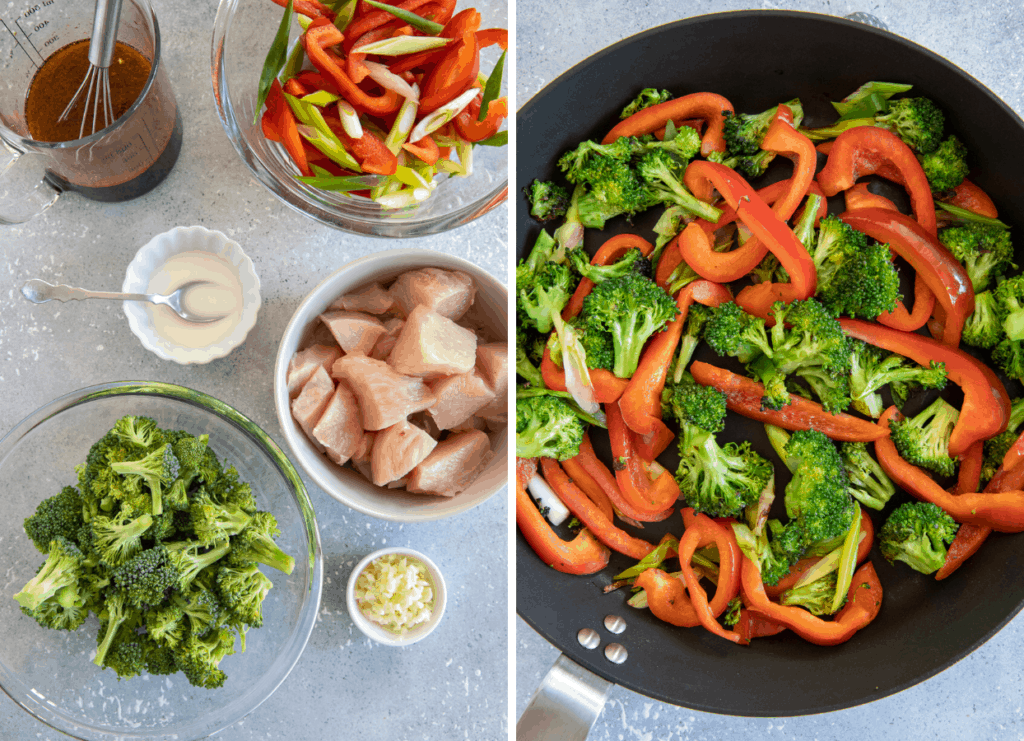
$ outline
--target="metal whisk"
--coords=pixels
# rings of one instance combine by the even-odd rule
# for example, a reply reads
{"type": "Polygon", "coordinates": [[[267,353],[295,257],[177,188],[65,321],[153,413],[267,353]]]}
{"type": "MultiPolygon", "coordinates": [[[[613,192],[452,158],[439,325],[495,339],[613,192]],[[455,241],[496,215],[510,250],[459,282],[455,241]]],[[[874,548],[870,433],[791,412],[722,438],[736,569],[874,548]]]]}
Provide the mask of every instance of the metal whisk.
{"type": "Polygon", "coordinates": [[[113,58],[122,4],[122,0],[96,0],[94,20],[88,55],[90,67],[72,99],[59,117],[59,121],[65,121],[83,94],[85,95],[84,108],[79,134],[79,139],[86,135],[86,129],[91,117],[91,130],[87,133],[92,134],[112,124],[115,120],[112,106],[109,79],[109,71],[113,58]]]}

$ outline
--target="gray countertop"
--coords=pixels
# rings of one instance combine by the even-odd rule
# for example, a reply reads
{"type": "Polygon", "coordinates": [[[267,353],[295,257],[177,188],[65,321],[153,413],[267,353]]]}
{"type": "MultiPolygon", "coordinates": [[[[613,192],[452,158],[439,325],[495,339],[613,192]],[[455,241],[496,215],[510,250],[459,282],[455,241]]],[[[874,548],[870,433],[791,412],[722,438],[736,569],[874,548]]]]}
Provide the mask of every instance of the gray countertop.
{"type": "MultiPolygon", "coordinates": [[[[379,250],[412,247],[448,252],[468,259],[506,281],[508,210],[501,208],[470,225],[436,237],[394,241],[355,236],[322,226],[284,206],[251,176],[231,146],[216,115],[210,79],[210,46],[216,1],[156,0],[154,4],[164,36],[166,68],[178,99],[185,131],[181,156],[168,179],[145,197],[119,204],[101,204],[68,193],[46,213],[25,225],[0,227],[0,436],[45,402],[84,386],[115,380],[157,380],[195,388],[223,400],[251,418],[287,450],[272,404],[273,365],[279,339],[298,302],[324,277],[347,262],[379,250]],[[144,349],[130,330],[120,304],[107,302],[31,305],[20,296],[16,286],[31,277],[104,290],[120,290],[126,267],[140,246],[174,226],[197,224],[219,230],[240,243],[252,260],[262,283],[263,303],[257,324],[243,345],[226,358],[196,367],[163,361],[144,349]]],[[[270,739],[306,741],[357,736],[364,739],[504,739],[508,728],[507,628],[509,615],[506,537],[509,512],[505,490],[470,512],[439,522],[401,525],[367,517],[339,504],[304,476],[318,519],[325,560],[323,596],[319,618],[302,658],[278,691],[252,714],[216,736],[227,741],[270,739]],[[361,557],[385,545],[412,547],[430,556],[443,572],[450,592],[447,612],[439,628],[424,641],[404,649],[370,643],[354,626],[345,609],[344,591],[350,571],[361,557]]],[[[0,694],[0,739],[62,738],[0,694]]]]}
{"type": "MultiPolygon", "coordinates": [[[[517,49],[517,108],[568,69],[604,47],[649,28],[682,18],[720,11],[752,8],[803,10],[841,16],[860,10],[877,16],[892,30],[948,58],[985,84],[1019,114],[1024,112],[1024,56],[1020,42],[1024,27],[1024,11],[1019,3],[972,3],[876,0],[869,3],[833,2],[826,0],[754,3],[656,0],[628,4],[606,0],[578,3],[543,0],[518,0],[516,7],[517,49]]],[[[624,741],[712,741],[741,738],[814,739],[822,741],[860,736],[885,738],[990,739],[1024,738],[1024,678],[1018,658],[1024,643],[1024,616],[1018,616],[991,640],[948,670],[902,693],[861,707],[809,717],[748,719],[707,714],[658,702],[615,686],[590,735],[590,739],[624,741]]],[[[518,617],[516,621],[516,719],[560,653],[518,617]]]]}

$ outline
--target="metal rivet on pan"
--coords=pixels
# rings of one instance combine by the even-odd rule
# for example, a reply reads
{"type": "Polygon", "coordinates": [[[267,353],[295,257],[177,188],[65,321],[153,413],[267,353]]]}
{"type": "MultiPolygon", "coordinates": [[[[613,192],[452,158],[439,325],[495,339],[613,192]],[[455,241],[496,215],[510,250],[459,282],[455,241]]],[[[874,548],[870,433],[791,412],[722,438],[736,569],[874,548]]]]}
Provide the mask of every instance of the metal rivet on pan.
{"type": "Polygon", "coordinates": [[[622,664],[628,659],[628,651],[620,644],[614,643],[606,646],[605,649],[605,655],[608,660],[616,664],[622,664]]]}
{"type": "Polygon", "coordinates": [[[577,638],[580,644],[587,649],[596,649],[600,644],[600,635],[593,629],[586,628],[580,630],[578,633],[577,638]]]}
{"type": "Polygon", "coordinates": [[[610,632],[614,634],[621,634],[626,628],[626,622],[622,617],[615,615],[607,615],[604,620],[604,627],[610,632]]]}

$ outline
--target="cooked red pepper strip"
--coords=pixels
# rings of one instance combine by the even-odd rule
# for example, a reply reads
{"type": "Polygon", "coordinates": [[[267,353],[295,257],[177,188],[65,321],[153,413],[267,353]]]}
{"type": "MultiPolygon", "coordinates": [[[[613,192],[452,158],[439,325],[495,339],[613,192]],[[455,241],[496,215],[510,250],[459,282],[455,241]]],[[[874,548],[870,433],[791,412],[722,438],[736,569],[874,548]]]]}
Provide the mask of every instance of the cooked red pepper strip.
{"type": "MultiPolygon", "coordinates": [[[[957,522],[986,525],[999,532],[1024,532],[1024,491],[1019,489],[978,492],[967,492],[957,495],[951,494],[936,483],[926,472],[902,459],[891,440],[887,438],[875,442],[875,451],[879,463],[892,480],[917,499],[933,503],[942,508],[957,522]]],[[[880,417],[879,424],[886,424],[900,412],[894,407],[889,407],[880,417]]]]}
{"type": "Polygon", "coordinates": [[[579,454],[573,459],[594,479],[611,501],[615,509],[619,514],[637,522],[654,522],[664,520],[674,512],[673,508],[653,514],[643,512],[633,507],[623,494],[614,475],[596,455],[588,436],[585,432],[579,454]]]}
{"type": "Polygon", "coordinates": [[[734,629],[740,636],[743,642],[748,643],[755,638],[768,637],[776,635],[786,630],[786,626],[763,616],[744,607],[740,609],[739,619],[734,629]]]}
{"type": "MultiPolygon", "coordinates": [[[[968,523],[959,526],[953,541],[947,550],[947,555],[943,565],[936,573],[935,580],[943,580],[953,573],[971,556],[978,550],[993,530],[986,525],[977,525],[968,523]]],[[[978,441],[971,446],[961,458],[957,484],[954,491],[955,495],[978,490],[983,460],[983,441],[978,441]]]]}
{"type": "MultiPolygon", "coordinates": [[[[636,371],[630,379],[619,400],[619,406],[626,425],[637,434],[645,436],[654,435],[662,427],[661,396],[670,367],[682,334],[690,305],[696,301],[708,306],[716,306],[732,300],[731,292],[724,286],[702,279],[689,284],[680,291],[676,300],[677,316],[665,329],[654,336],[643,351],[636,371]]],[[[698,235],[700,239],[706,238],[699,226],[692,223],[683,232],[681,241],[685,241],[688,235],[698,235]]]]}
{"type": "Polygon", "coordinates": [[[981,188],[969,180],[965,178],[954,190],[954,197],[947,202],[953,205],[960,207],[989,218],[998,218],[998,211],[993,201],[981,188]]]}
{"type": "Polygon", "coordinates": [[[329,21],[320,18],[310,25],[303,37],[305,48],[310,61],[318,70],[333,82],[341,95],[352,105],[373,115],[384,115],[397,111],[401,104],[402,98],[394,91],[386,90],[379,96],[372,96],[366,93],[353,82],[335,59],[326,49],[341,42],[345,36],[329,21]]]}
{"type": "Polygon", "coordinates": [[[680,627],[695,627],[700,625],[700,621],[688,595],[684,581],[678,577],[673,576],[660,569],[652,568],[644,571],[635,579],[634,586],[644,590],[646,594],[648,607],[653,615],[664,622],[680,627]]]}
{"type": "Polygon", "coordinates": [[[648,466],[652,461],[645,461],[636,450],[633,435],[624,423],[621,412],[617,403],[605,404],[606,414],[616,477],[620,490],[633,509],[649,515],[654,515],[669,509],[680,496],[679,488],[670,472],[664,470],[653,482],[648,473],[648,466]]]}
{"type": "MultiPolygon", "coordinates": [[[[639,249],[645,257],[653,253],[654,245],[639,235],[627,233],[614,236],[605,241],[595,254],[591,260],[591,265],[607,265],[615,263],[631,249],[635,247],[639,249]]],[[[594,282],[584,276],[580,281],[572,296],[562,312],[563,320],[568,320],[578,315],[582,309],[584,300],[594,288],[594,282]]]]}
{"type": "Polygon", "coordinates": [[[934,237],[937,231],[937,225],[934,202],[929,184],[923,169],[910,148],[895,134],[885,129],[872,126],[863,126],[847,130],[838,136],[831,147],[826,165],[818,174],[817,180],[825,194],[830,197],[851,188],[860,177],[875,174],[892,177],[892,173],[884,165],[896,170],[910,197],[914,217],[923,230],[934,237]]]}
{"type": "Polygon", "coordinates": [[[610,555],[609,549],[599,542],[591,532],[584,528],[571,542],[563,541],[553,530],[526,492],[525,485],[529,478],[520,474],[517,458],[516,494],[516,516],[517,524],[524,537],[543,562],[561,572],[580,575],[593,574],[607,566],[610,555]]]}
{"type": "Polygon", "coordinates": [[[877,317],[878,323],[890,328],[908,332],[915,331],[925,325],[934,310],[936,300],[935,295],[928,286],[922,274],[915,273],[914,304],[912,312],[908,312],[903,302],[898,299],[896,309],[892,312],[884,312],[877,317]]]}
{"type": "Polygon", "coordinates": [[[881,242],[886,243],[915,269],[935,295],[937,304],[944,310],[946,320],[943,342],[954,347],[958,345],[963,324],[974,310],[974,291],[966,270],[940,242],[909,216],[884,209],[862,209],[843,213],[840,218],[855,229],[881,242]]]}
{"type": "Polygon", "coordinates": [[[845,204],[847,212],[862,208],[883,208],[895,211],[899,210],[891,200],[883,196],[872,193],[868,190],[868,184],[865,182],[855,184],[844,191],[845,204]]]}
{"type": "Polygon", "coordinates": [[[608,144],[624,136],[635,137],[653,133],[659,129],[663,129],[669,120],[696,118],[704,120],[708,128],[702,139],[701,154],[706,156],[712,152],[724,152],[726,148],[724,136],[724,112],[734,110],[732,105],[725,97],[712,93],[694,93],[643,109],[617,124],[603,139],[602,144],[608,144]]]}
{"type": "Polygon", "coordinates": [[[490,103],[484,121],[477,121],[480,109],[481,96],[477,96],[453,121],[456,130],[463,139],[470,142],[480,142],[496,134],[508,114],[507,101],[505,97],[497,98],[490,103]]]}
{"type": "Polygon", "coordinates": [[[803,430],[814,429],[822,432],[834,440],[869,442],[889,435],[888,427],[843,413],[833,414],[824,411],[820,404],[796,395],[792,396],[791,402],[778,411],[761,410],[761,400],[764,394],[764,388],[760,383],[722,368],[695,360],[690,367],[690,372],[698,383],[714,387],[726,394],[727,408],[744,416],[790,430],[803,430]]]}
{"type": "MultiPolygon", "coordinates": [[[[594,389],[595,399],[602,404],[608,404],[616,402],[626,387],[628,380],[616,377],[612,372],[604,369],[590,369],[590,376],[594,389]]],[[[555,365],[550,356],[550,349],[545,347],[540,368],[545,385],[551,390],[566,391],[565,376],[564,370],[555,365]]]]}
{"type": "Polygon", "coordinates": [[[726,528],[700,513],[692,526],[687,528],[679,542],[678,553],[682,574],[694,609],[701,624],[712,633],[735,643],[743,643],[742,637],[733,630],[726,630],[715,619],[739,593],[739,562],[741,557],[730,528],[726,528]],[[692,567],[691,560],[700,543],[715,543],[722,559],[716,593],[710,604],[707,595],[692,567]]]}
{"type": "Polygon", "coordinates": [[[658,261],[655,271],[655,284],[667,292],[670,291],[669,281],[673,273],[684,261],[679,249],[680,232],[665,247],[658,261]]]}
{"type": "Polygon", "coordinates": [[[817,645],[836,645],[847,641],[858,631],[874,620],[880,609],[882,598],[882,587],[872,564],[868,561],[854,573],[846,604],[831,621],[822,620],[801,607],[780,605],[770,601],[766,594],[757,565],[744,556],[741,569],[742,590],[749,609],[789,628],[806,640],[817,645]]]}
{"type": "Polygon", "coordinates": [[[613,550],[638,560],[648,555],[656,547],[647,541],[634,537],[617,527],[602,512],[569,478],[555,460],[548,458],[541,458],[541,466],[545,479],[566,506],[594,535],[600,541],[613,550]]]}
{"type": "Polygon", "coordinates": [[[610,499],[598,483],[580,464],[576,457],[565,460],[561,464],[563,469],[573,481],[601,511],[609,521],[614,521],[614,508],[610,499]]]}
{"type": "Polygon", "coordinates": [[[979,440],[970,446],[964,454],[960,456],[960,465],[955,493],[958,494],[978,491],[980,482],[981,471],[983,463],[983,441],[979,440]]]}
{"type": "Polygon", "coordinates": [[[915,333],[902,332],[861,320],[841,318],[840,323],[847,335],[909,358],[926,367],[933,361],[945,363],[948,378],[961,387],[964,397],[958,421],[951,434],[949,444],[949,454],[954,457],[962,455],[977,441],[987,439],[1005,430],[1010,415],[1010,400],[1002,383],[990,368],[966,352],[915,333]]]}
{"type": "Polygon", "coordinates": [[[659,422],[655,431],[648,435],[635,437],[636,452],[646,461],[654,461],[664,452],[675,438],[675,433],[666,425],[659,422]]]}

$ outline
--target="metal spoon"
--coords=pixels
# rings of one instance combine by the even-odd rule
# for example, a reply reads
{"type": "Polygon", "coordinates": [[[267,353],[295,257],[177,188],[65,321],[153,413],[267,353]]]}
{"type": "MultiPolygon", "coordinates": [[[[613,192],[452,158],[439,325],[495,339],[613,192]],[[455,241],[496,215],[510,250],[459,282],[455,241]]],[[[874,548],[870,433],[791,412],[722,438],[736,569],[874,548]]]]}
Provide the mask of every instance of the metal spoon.
{"type": "Polygon", "coordinates": [[[200,280],[187,282],[168,295],[105,292],[87,290],[64,285],[53,285],[38,279],[32,279],[25,282],[20,289],[25,298],[35,303],[42,303],[52,300],[64,302],[71,300],[102,299],[143,301],[167,306],[182,318],[192,323],[208,323],[222,319],[225,315],[212,316],[189,311],[182,307],[182,298],[185,293],[201,285],[215,285],[207,281],[200,280]]]}

